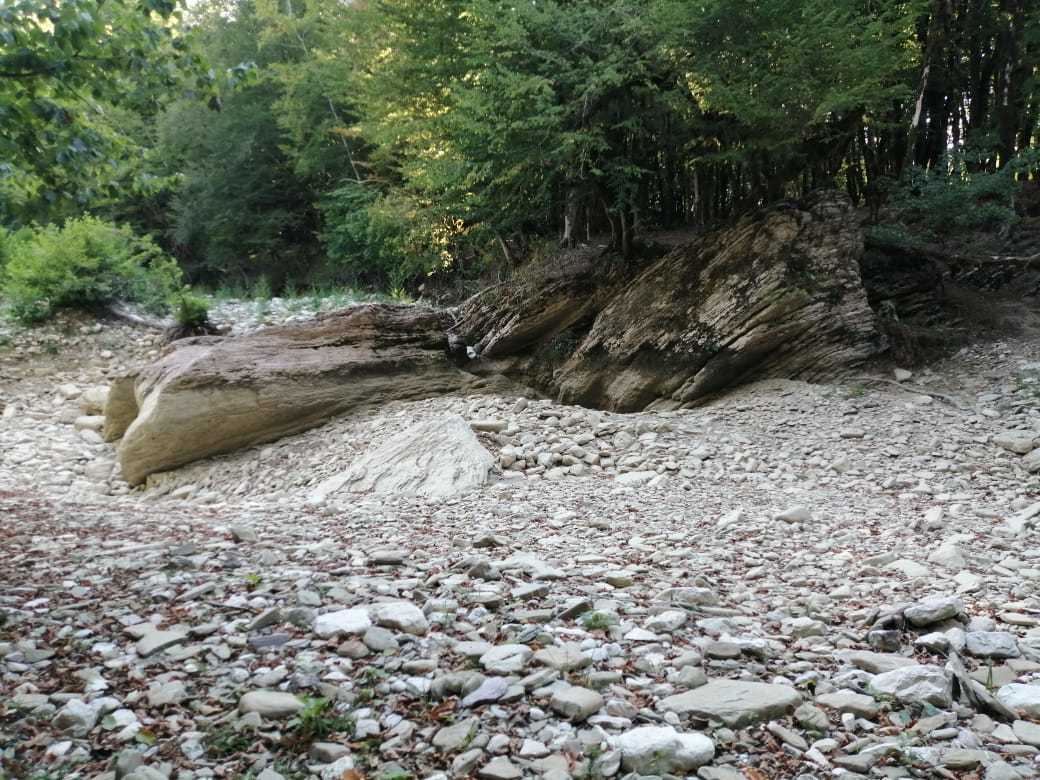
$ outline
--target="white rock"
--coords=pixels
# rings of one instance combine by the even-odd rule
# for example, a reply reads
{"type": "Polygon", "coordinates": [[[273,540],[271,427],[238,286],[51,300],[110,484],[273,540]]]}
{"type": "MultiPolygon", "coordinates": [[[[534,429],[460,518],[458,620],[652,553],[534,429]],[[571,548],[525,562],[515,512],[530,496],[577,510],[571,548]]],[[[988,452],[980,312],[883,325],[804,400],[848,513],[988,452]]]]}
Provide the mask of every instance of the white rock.
{"type": "Polygon", "coordinates": [[[491,672],[499,674],[511,674],[521,671],[534,654],[526,645],[514,644],[507,644],[494,647],[481,655],[479,661],[484,668],[491,672]]]}
{"type": "Polygon", "coordinates": [[[615,741],[616,747],[621,751],[623,768],[641,775],[686,774],[709,762],[714,758],[715,748],[712,740],[700,733],[683,733],[670,726],[640,726],[621,734],[615,741]]]}
{"type": "Polygon", "coordinates": [[[619,474],[615,477],[615,483],[622,486],[629,487],[634,487],[644,485],[650,482],[658,476],[657,472],[653,471],[633,471],[619,474]]]}
{"type": "Polygon", "coordinates": [[[266,718],[276,719],[289,717],[303,708],[304,704],[301,700],[291,693],[276,691],[261,690],[249,692],[243,695],[239,701],[239,711],[244,714],[254,712],[266,718]]]}
{"type": "Polygon", "coordinates": [[[419,636],[425,635],[429,629],[429,625],[422,611],[415,605],[410,602],[402,601],[396,601],[376,604],[371,607],[372,620],[379,626],[396,629],[411,634],[419,636]]]}
{"type": "Polygon", "coordinates": [[[925,599],[910,606],[904,610],[904,615],[911,624],[918,627],[926,626],[963,615],[965,609],[963,600],[953,596],[940,596],[925,599]]]}
{"type": "Polygon", "coordinates": [[[1021,455],[1025,455],[1036,449],[1040,438],[1036,432],[1015,430],[1016,431],[1008,431],[995,435],[992,440],[994,444],[1010,452],[1021,455]]]}
{"type": "Polygon", "coordinates": [[[378,495],[411,495],[433,500],[442,500],[481,487],[488,482],[489,472],[494,464],[494,458],[480,443],[473,431],[461,416],[451,415],[428,420],[408,429],[365,453],[351,464],[348,470],[321,483],[311,494],[311,503],[320,503],[340,490],[356,493],[372,493],[378,495]]]}
{"type": "Polygon", "coordinates": [[[945,670],[940,667],[929,665],[913,665],[899,668],[873,677],[868,684],[868,692],[875,696],[892,696],[904,703],[928,703],[941,708],[952,706],[952,682],[945,670]]]}
{"type": "Polygon", "coordinates": [[[314,631],[319,637],[326,638],[343,635],[350,635],[363,634],[372,624],[368,609],[354,608],[321,614],[315,619],[314,631]]]}
{"type": "Polygon", "coordinates": [[[795,506],[774,515],[774,520],[790,523],[800,523],[811,522],[813,518],[809,510],[803,506],[795,506]]]}

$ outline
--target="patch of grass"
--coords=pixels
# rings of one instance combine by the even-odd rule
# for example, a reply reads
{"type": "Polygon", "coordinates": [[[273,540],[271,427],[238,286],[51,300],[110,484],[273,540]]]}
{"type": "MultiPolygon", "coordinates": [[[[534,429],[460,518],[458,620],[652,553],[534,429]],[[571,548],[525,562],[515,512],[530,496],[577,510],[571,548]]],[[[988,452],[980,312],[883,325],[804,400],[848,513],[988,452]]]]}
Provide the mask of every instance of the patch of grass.
{"type": "Polygon", "coordinates": [[[209,733],[205,738],[207,753],[211,758],[220,759],[247,751],[254,742],[254,736],[248,733],[236,731],[232,726],[227,725],[209,733]]]}
{"type": "Polygon", "coordinates": [[[240,285],[225,283],[212,290],[209,294],[215,299],[222,301],[226,301],[248,299],[250,296],[248,289],[240,285]]]}
{"type": "Polygon", "coordinates": [[[606,631],[616,623],[615,618],[604,612],[594,611],[590,611],[583,616],[580,621],[587,630],[594,631],[606,631]]]}
{"type": "Polygon", "coordinates": [[[250,297],[257,301],[270,301],[273,294],[270,282],[266,276],[260,276],[254,283],[252,288],[250,297]]]}
{"type": "Polygon", "coordinates": [[[294,736],[299,740],[305,742],[311,742],[324,739],[335,733],[353,733],[355,725],[353,717],[335,712],[330,701],[324,698],[305,699],[305,705],[296,716],[290,722],[290,726],[295,732],[294,736]]]}
{"type": "Polygon", "coordinates": [[[390,676],[385,671],[376,667],[368,666],[361,672],[361,677],[364,682],[369,685],[374,685],[390,676]]]}
{"type": "Polygon", "coordinates": [[[846,390],[845,396],[849,399],[866,397],[868,391],[866,386],[861,383],[850,385],[846,390]]]}

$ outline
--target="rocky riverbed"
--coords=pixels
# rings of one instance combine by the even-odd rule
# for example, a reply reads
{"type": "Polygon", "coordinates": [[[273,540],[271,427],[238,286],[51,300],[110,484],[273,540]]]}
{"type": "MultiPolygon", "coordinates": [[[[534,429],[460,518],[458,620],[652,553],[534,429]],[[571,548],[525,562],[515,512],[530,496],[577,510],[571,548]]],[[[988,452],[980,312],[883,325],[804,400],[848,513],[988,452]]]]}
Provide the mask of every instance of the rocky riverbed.
{"type": "Polygon", "coordinates": [[[4,333],[0,360],[0,776],[52,778],[451,778],[694,776],[707,780],[847,777],[1029,778],[1040,770],[1040,459],[1040,341],[980,344],[911,377],[879,369],[843,386],[764,381],[694,410],[623,415],[570,407],[534,397],[471,396],[392,404],[294,437],[152,477],[144,488],[131,490],[116,472],[113,446],[101,440],[98,402],[109,377],[158,353],[155,333],[68,316],[39,330],[4,333]],[[464,417],[496,461],[489,485],[446,499],[323,493],[319,487],[373,447],[444,414],[464,417]]]}

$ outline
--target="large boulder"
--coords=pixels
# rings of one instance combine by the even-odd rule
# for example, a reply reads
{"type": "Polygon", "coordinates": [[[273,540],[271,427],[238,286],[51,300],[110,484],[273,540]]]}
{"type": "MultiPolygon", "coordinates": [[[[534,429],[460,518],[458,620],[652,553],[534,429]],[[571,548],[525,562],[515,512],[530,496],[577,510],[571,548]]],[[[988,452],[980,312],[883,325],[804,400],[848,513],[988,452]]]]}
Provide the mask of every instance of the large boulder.
{"type": "Polygon", "coordinates": [[[339,491],[383,495],[412,495],[434,500],[441,500],[480,487],[487,482],[495,458],[481,444],[466,421],[457,414],[426,420],[390,438],[384,443],[365,452],[343,473],[329,478],[316,487],[310,499],[320,504],[330,495],[339,491]]]}
{"type": "Polygon", "coordinates": [[[114,383],[106,408],[106,438],[122,438],[117,450],[124,478],[133,485],[143,482],[147,476],[206,457],[273,440],[314,426],[335,415],[364,406],[395,400],[428,398],[471,388],[476,378],[455,366],[449,348],[447,315],[424,307],[374,304],[350,308],[303,324],[270,328],[252,335],[232,338],[202,337],[175,342],[152,364],[114,383]]]}
{"type": "Polygon", "coordinates": [[[705,234],[652,262],[633,265],[629,271],[600,270],[590,263],[524,282],[518,287],[477,296],[462,306],[456,331],[494,371],[520,372],[537,381],[532,363],[552,364],[539,378],[565,402],[623,411],[684,406],[751,379],[776,377],[816,380],[835,377],[862,364],[884,346],[860,278],[859,263],[864,241],[850,201],[839,191],[820,191],[799,204],[785,203],[744,219],[732,227],[705,234]],[[603,278],[599,285],[588,281],[593,275],[603,278]]]}

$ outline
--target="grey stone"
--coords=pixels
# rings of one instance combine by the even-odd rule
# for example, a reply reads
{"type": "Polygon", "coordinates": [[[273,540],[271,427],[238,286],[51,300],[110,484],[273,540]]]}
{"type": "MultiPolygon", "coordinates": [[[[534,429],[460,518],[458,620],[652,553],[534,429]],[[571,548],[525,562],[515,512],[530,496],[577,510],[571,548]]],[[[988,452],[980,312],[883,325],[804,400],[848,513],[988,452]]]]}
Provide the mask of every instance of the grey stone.
{"type": "Polygon", "coordinates": [[[576,686],[570,686],[554,693],[550,701],[550,707],[557,712],[575,723],[582,722],[601,708],[604,701],[603,697],[597,692],[590,689],[576,686]]]}
{"type": "Polygon", "coordinates": [[[315,619],[313,629],[319,637],[328,638],[344,635],[355,635],[362,634],[373,624],[367,609],[355,608],[321,614],[315,619]]]}
{"type": "Polygon", "coordinates": [[[676,713],[721,721],[732,728],[740,728],[762,721],[782,717],[801,703],[802,696],[791,686],[736,680],[721,679],[711,681],[706,685],[687,692],[667,697],[659,702],[660,709],[676,713]]]}
{"type": "Polygon", "coordinates": [[[927,703],[940,708],[950,707],[952,703],[952,682],[945,670],[939,667],[930,665],[916,665],[901,668],[875,676],[868,684],[868,691],[875,696],[892,696],[904,703],[927,703]]]}
{"type": "Polygon", "coordinates": [[[1018,657],[1020,653],[1015,636],[1007,632],[989,631],[971,631],[966,633],[966,649],[969,654],[975,657],[1005,659],[1018,657]]]}
{"type": "Polygon", "coordinates": [[[52,725],[61,732],[77,738],[85,737],[94,727],[98,720],[99,712],[97,707],[89,705],[78,699],[71,699],[65,703],[52,720],[52,725]]]}
{"type": "Polygon", "coordinates": [[[873,674],[885,673],[896,669],[917,664],[916,660],[902,656],[891,654],[857,650],[838,653],[841,658],[857,668],[862,669],[873,674]]]}
{"type": "Polygon", "coordinates": [[[477,775],[483,780],[518,780],[522,775],[521,770],[507,758],[503,756],[499,756],[494,758],[485,765],[479,769],[477,775]]]}
{"type": "Polygon", "coordinates": [[[1012,683],[1003,686],[998,690],[996,696],[999,701],[1013,711],[1024,717],[1040,719],[1040,684],[1024,684],[1012,683]]]}
{"type": "Polygon", "coordinates": [[[367,647],[373,651],[380,652],[399,649],[399,644],[392,632],[387,629],[377,626],[371,626],[365,633],[362,640],[367,647]]]}
{"type": "Polygon", "coordinates": [[[481,655],[479,661],[487,671],[499,674],[512,674],[522,671],[534,653],[525,645],[515,644],[507,644],[495,646],[481,655]]]}
{"type": "Polygon", "coordinates": [[[454,724],[440,728],[433,737],[432,744],[441,751],[452,753],[465,749],[472,741],[477,732],[479,725],[479,718],[471,717],[454,724]]]}
{"type": "Polygon", "coordinates": [[[796,506],[778,513],[774,516],[774,520],[791,523],[803,523],[812,522],[813,517],[809,510],[803,506],[796,506]]]}
{"type": "Polygon", "coordinates": [[[826,732],[830,727],[829,719],[827,715],[824,711],[810,703],[803,703],[796,708],[794,712],[794,717],[797,723],[804,728],[821,732],[826,732]]]}
{"type": "Polygon", "coordinates": [[[425,635],[429,629],[428,621],[421,610],[414,603],[403,601],[395,601],[376,604],[371,608],[372,620],[379,626],[396,629],[411,634],[419,636],[425,635]]]}
{"type": "Polygon", "coordinates": [[[145,658],[168,648],[182,643],[187,640],[188,634],[178,631],[152,631],[140,638],[136,645],[136,652],[140,657],[145,658]]]}
{"type": "Polygon", "coordinates": [[[494,702],[503,698],[509,690],[509,682],[503,677],[489,677],[482,682],[479,687],[464,696],[459,703],[461,707],[473,707],[494,702]]]}
{"type": "Polygon", "coordinates": [[[1040,725],[1030,722],[1021,720],[1017,720],[1012,724],[1013,733],[1021,742],[1034,747],[1040,748],[1040,725]]]}
{"type": "Polygon", "coordinates": [[[944,596],[926,599],[907,607],[904,611],[904,615],[911,624],[918,627],[928,626],[946,620],[962,616],[965,610],[963,601],[959,598],[954,596],[944,596]]]}
{"type": "Polygon", "coordinates": [[[544,648],[534,653],[533,660],[538,663],[560,671],[571,671],[583,668],[593,663],[591,657],[587,655],[576,645],[560,645],[544,648]]]}
{"type": "Polygon", "coordinates": [[[149,688],[147,694],[149,706],[154,707],[160,707],[179,704],[186,699],[188,695],[186,687],[184,683],[179,681],[173,681],[149,688]]]}
{"type": "Polygon", "coordinates": [[[817,704],[841,712],[849,712],[855,715],[867,718],[875,718],[879,711],[879,706],[875,698],[848,690],[842,690],[834,692],[818,695],[815,700],[817,704]]]}
{"type": "Polygon", "coordinates": [[[243,695],[239,701],[239,711],[244,714],[254,712],[266,718],[276,719],[285,718],[295,714],[304,706],[303,702],[293,694],[277,691],[260,690],[249,692],[243,695]]]}
{"type": "Polygon", "coordinates": [[[995,445],[1010,452],[1021,455],[1026,455],[1036,449],[1040,442],[1040,438],[1035,431],[1006,431],[1005,432],[995,435],[992,440],[995,445]]]}
{"type": "Polygon", "coordinates": [[[311,746],[308,754],[311,760],[324,764],[328,764],[333,762],[350,754],[350,750],[347,746],[335,743],[323,742],[314,742],[311,746]]]}

